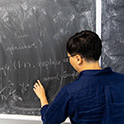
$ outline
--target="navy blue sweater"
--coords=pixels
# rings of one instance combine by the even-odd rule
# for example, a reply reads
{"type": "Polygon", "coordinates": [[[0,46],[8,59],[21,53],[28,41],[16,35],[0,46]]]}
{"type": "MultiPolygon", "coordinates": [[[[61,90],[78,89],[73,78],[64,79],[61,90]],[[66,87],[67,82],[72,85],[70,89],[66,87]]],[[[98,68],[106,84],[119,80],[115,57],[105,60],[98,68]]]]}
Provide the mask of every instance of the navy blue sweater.
{"type": "Polygon", "coordinates": [[[112,71],[111,68],[104,68],[106,69],[98,70],[87,70],[83,71],[79,74],[79,78],[75,81],[63,87],[58,94],[53,102],[49,105],[45,105],[45,106],[41,108],[41,114],[44,124],[59,124],[63,122],[68,117],[69,117],[72,124],[124,124],[124,75],[112,71]]]}

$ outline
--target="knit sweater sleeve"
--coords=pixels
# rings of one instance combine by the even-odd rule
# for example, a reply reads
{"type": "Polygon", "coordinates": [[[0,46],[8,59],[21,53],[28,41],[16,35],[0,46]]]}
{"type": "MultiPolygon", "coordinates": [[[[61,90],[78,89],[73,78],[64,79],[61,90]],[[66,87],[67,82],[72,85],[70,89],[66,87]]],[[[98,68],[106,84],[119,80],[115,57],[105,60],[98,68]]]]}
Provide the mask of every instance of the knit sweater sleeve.
{"type": "Polygon", "coordinates": [[[62,88],[54,100],[50,105],[46,105],[41,108],[41,114],[42,120],[44,124],[57,124],[62,123],[69,115],[70,111],[70,107],[69,103],[70,105],[70,100],[71,98],[65,88],[62,88]]]}

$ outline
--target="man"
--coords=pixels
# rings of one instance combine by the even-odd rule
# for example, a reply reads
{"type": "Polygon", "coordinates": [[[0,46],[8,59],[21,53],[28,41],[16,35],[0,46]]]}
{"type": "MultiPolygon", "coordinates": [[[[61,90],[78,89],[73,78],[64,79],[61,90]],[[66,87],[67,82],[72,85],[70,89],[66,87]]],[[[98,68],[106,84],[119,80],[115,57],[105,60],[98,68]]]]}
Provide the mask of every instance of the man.
{"type": "Polygon", "coordinates": [[[79,33],[77,33],[68,40],[66,48],[67,48],[67,52],[70,62],[70,63],[79,74],[79,78],[73,82],[63,87],[58,94],[53,102],[49,105],[47,101],[47,99],[45,95],[45,91],[39,80],[38,81],[34,86],[34,91],[40,100],[41,102],[41,113],[42,119],[45,124],[58,124],[63,122],[68,117],[69,117],[72,124],[124,124],[124,75],[112,71],[110,67],[103,69],[99,66],[99,58],[101,54],[102,44],[102,43],[100,39],[97,34],[91,31],[86,30],[79,33]]]}

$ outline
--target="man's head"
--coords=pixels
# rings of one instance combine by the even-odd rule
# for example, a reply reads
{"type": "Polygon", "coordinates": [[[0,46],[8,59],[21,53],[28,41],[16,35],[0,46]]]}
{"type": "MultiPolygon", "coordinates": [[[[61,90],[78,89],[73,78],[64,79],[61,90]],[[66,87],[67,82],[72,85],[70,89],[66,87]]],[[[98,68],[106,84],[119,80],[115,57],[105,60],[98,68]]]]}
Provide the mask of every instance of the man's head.
{"type": "Polygon", "coordinates": [[[101,40],[97,34],[91,31],[86,30],[78,33],[77,33],[71,37],[69,39],[67,42],[66,47],[68,54],[68,56],[73,57],[76,55],[78,55],[77,57],[79,56],[85,60],[85,61],[89,63],[90,62],[96,62],[98,61],[101,54],[102,45],[102,41],[101,40]]]}
{"type": "Polygon", "coordinates": [[[84,31],[83,31],[79,33],[77,33],[68,39],[70,40],[67,41],[66,48],[68,53],[72,56],[76,55],[77,54],[84,58],[85,60],[90,61],[98,61],[101,54],[102,45],[102,41],[101,40],[97,34],[91,31],[86,31],[88,30],[84,31]]]}

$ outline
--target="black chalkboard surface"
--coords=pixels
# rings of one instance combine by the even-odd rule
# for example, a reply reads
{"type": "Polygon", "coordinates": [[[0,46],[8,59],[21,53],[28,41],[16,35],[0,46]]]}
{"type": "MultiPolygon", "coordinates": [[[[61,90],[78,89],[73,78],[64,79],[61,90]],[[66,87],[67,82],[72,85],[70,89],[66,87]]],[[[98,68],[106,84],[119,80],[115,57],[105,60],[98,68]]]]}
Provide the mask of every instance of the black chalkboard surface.
{"type": "Polygon", "coordinates": [[[102,33],[103,47],[102,62],[102,67],[106,67],[109,66],[115,71],[122,73],[124,73],[124,18],[123,14],[124,10],[124,1],[122,0],[112,1],[108,0],[104,0],[102,3],[102,33]]]}
{"type": "Polygon", "coordinates": [[[37,79],[41,80],[44,87],[45,87],[47,96],[49,103],[53,101],[59,90],[65,85],[69,83],[75,79],[78,75],[73,69],[65,58],[66,54],[66,50],[65,47],[67,39],[73,34],[84,29],[95,30],[95,0],[32,0],[1,0],[0,3],[0,113],[11,114],[40,115],[40,103],[33,91],[33,85],[37,79]]]}

